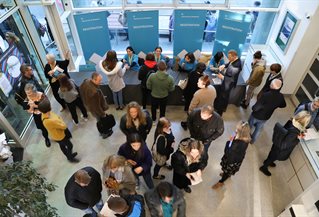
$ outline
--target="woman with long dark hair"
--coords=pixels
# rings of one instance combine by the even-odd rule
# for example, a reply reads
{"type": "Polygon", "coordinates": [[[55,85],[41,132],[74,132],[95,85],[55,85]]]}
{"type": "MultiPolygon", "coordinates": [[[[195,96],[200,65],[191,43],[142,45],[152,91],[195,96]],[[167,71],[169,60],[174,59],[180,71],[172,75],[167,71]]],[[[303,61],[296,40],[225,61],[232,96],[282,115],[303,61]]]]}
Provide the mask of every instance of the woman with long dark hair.
{"type": "Polygon", "coordinates": [[[189,73],[193,71],[194,69],[195,71],[195,67],[197,63],[197,62],[193,53],[192,52],[188,52],[190,53],[185,54],[184,58],[179,62],[179,71],[182,72],[189,73]]]}
{"type": "Polygon", "coordinates": [[[219,71],[219,66],[223,65],[225,63],[224,60],[224,56],[223,52],[219,51],[211,58],[211,59],[209,63],[209,69],[214,73],[218,73],[219,71]]]}
{"type": "Polygon", "coordinates": [[[128,70],[130,70],[138,72],[140,67],[138,61],[138,55],[136,55],[134,49],[130,46],[129,45],[126,49],[127,54],[125,54],[122,60],[123,64],[124,62],[124,67],[128,70]]]}
{"type": "MultiPolygon", "coordinates": [[[[175,138],[173,134],[171,129],[171,125],[170,121],[166,118],[165,117],[161,117],[158,122],[155,132],[154,137],[154,142],[153,146],[156,146],[156,152],[161,155],[166,157],[166,161],[168,161],[170,157],[171,154],[173,153],[174,149],[173,147],[175,142],[175,138]]],[[[170,166],[166,166],[166,164],[161,165],[157,162],[155,161],[156,164],[154,168],[153,179],[161,179],[159,180],[165,179],[165,175],[159,175],[159,170],[160,172],[161,167],[165,166],[169,169],[171,170],[173,168],[170,166]]]]}
{"type": "Polygon", "coordinates": [[[73,122],[76,126],[79,123],[78,118],[77,112],[76,111],[76,107],[78,107],[82,113],[82,118],[83,116],[84,121],[87,121],[88,116],[87,111],[83,103],[79,92],[74,80],[70,79],[65,75],[64,74],[60,76],[59,77],[59,81],[60,87],[58,91],[60,98],[63,99],[68,107],[72,117],[73,121],[73,122]]]}
{"type": "Polygon", "coordinates": [[[124,108],[123,97],[122,91],[125,86],[124,80],[123,77],[126,70],[126,67],[122,68],[123,63],[118,61],[116,52],[113,50],[111,50],[107,52],[107,54],[105,60],[101,61],[100,62],[100,67],[102,71],[102,72],[106,74],[108,78],[108,84],[113,93],[113,97],[114,103],[116,106],[116,110],[121,110],[124,108]]]}
{"type": "Polygon", "coordinates": [[[152,157],[151,153],[146,144],[143,140],[139,134],[135,133],[129,135],[127,142],[120,146],[120,147],[118,151],[118,155],[125,157],[127,161],[132,167],[133,172],[137,179],[138,186],[139,184],[139,176],[143,176],[143,178],[146,184],[150,189],[154,188],[153,180],[152,179],[150,170],[152,165],[152,157]]]}
{"type": "Polygon", "coordinates": [[[246,150],[251,139],[250,132],[250,128],[248,122],[241,122],[237,124],[235,135],[228,141],[226,143],[223,157],[222,157],[220,165],[222,166],[222,173],[220,174],[221,178],[217,183],[212,186],[213,189],[216,189],[224,185],[224,182],[232,175],[239,171],[241,165],[244,159],[246,152],[246,150]]]}

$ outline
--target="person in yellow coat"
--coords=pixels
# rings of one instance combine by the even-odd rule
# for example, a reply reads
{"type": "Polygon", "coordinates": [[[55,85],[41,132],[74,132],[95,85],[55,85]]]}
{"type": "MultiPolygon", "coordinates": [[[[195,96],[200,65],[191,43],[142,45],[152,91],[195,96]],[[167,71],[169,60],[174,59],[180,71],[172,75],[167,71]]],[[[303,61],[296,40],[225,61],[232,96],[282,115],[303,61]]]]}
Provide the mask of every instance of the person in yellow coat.
{"type": "Polygon", "coordinates": [[[61,150],[70,162],[74,162],[75,163],[80,161],[75,157],[77,154],[77,152],[72,152],[73,145],[70,140],[72,136],[66,125],[61,117],[51,111],[51,105],[49,100],[45,99],[38,105],[38,109],[42,114],[41,118],[44,126],[47,130],[50,137],[60,145],[61,150]]]}

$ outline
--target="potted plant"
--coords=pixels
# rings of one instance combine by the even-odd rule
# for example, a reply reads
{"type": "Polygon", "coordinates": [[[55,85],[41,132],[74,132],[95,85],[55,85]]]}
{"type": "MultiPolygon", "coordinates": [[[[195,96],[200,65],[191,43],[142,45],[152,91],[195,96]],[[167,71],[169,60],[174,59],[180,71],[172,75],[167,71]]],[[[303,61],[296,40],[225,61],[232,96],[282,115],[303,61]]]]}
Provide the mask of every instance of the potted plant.
{"type": "Polygon", "coordinates": [[[0,165],[0,216],[17,216],[40,217],[48,216],[53,217],[58,217],[57,210],[56,208],[50,206],[46,201],[47,197],[47,192],[54,191],[56,186],[52,184],[47,182],[46,178],[42,177],[31,165],[31,161],[20,161],[12,164],[4,165],[0,165]]]}

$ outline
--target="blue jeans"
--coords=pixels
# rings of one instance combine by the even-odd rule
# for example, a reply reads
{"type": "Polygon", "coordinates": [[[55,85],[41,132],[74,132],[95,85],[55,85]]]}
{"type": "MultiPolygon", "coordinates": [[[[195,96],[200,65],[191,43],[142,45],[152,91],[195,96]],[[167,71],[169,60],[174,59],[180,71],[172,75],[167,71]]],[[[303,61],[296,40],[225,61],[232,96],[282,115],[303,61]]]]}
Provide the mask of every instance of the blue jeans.
{"type": "Polygon", "coordinates": [[[249,120],[248,120],[251,131],[251,144],[253,144],[256,140],[259,135],[261,130],[263,127],[263,126],[267,120],[260,120],[255,118],[251,115],[250,114],[249,120]],[[252,131],[253,127],[255,128],[252,134],[252,131]]]}
{"type": "Polygon", "coordinates": [[[122,90],[121,90],[117,92],[112,92],[113,94],[113,99],[114,103],[117,107],[121,106],[122,107],[124,106],[123,101],[123,99],[122,90]]]}
{"type": "MultiPolygon", "coordinates": [[[[85,214],[90,214],[94,217],[97,217],[97,213],[94,209],[93,207],[88,207],[88,208],[84,210],[85,214]]],[[[99,210],[97,211],[101,211],[104,205],[104,203],[102,199],[102,197],[99,202],[96,204],[95,203],[95,207],[99,210]]]]}

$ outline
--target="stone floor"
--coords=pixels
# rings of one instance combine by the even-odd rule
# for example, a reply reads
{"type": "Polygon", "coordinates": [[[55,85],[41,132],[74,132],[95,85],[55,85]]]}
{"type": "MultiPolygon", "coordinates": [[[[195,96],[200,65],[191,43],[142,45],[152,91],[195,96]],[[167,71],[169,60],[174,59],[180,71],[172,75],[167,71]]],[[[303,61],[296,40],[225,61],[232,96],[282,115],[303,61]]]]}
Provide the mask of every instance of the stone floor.
{"type": "MultiPolygon", "coordinates": [[[[284,178],[286,170],[291,166],[289,161],[278,163],[276,168],[271,169],[272,177],[266,177],[258,169],[262,162],[266,158],[271,146],[272,129],[276,121],[283,123],[290,118],[294,108],[291,102],[287,97],[287,108],[276,110],[273,116],[266,124],[259,138],[254,145],[249,145],[245,159],[239,172],[224,183],[224,187],[212,191],[211,186],[219,180],[220,167],[219,163],[223,153],[225,143],[234,130],[236,123],[240,120],[247,120],[251,111],[250,107],[246,110],[230,105],[224,115],[225,131],[223,135],[211,144],[209,151],[209,162],[203,174],[203,182],[197,186],[193,186],[191,194],[185,194],[188,217],[201,217],[216,216],[220,217],[243,216],[278,216],[282,211],[294,198],[284,178]]],[[[114,133],[110,138],[101,139],[95,126],[95,119],[91,116],[88,122],[82,122],[77,126],[73,126],[69,112],[65,111],[61,115],[67,123],[73,135],[74,150],[79,153],[80,162],[76,164],[69,163],[61,152],[58,145],[53,142],[51,148],[46,147],[39,130],[34,130],[30,137],[25,152],[25,159],[31,159],[35,168],[51,182],[57,185],[57,189],[48,195],[48,200],[51,205],[57,208],[60,216],[67,217],[83,216],[83,211],[68,207],[64,198],[64,186],[71,175],[80,168],[87,166],[91,166],[100,171],[104,160],[110,154],[116,153],[120,145],[125,142],[125,137],[119,129],[118,123],[113,129],[114,133]]],[[[186,117],[182,106],[168,106],[166,114],[172,123],[172,127],[177,143],[183,138],[189,135],[188,131],[184,131],[179,124],[186,117]]],[[[118,122],[125,112],[115,110],[112,104],[109,112],[113,114],[118,122]]],[[[172,181],[172,172],[163,169],[161,173],[165,175],[167,181],[172,181]]],[[[148,147],[153,143],[154,126],[147,140],[148,147]]],[[[139,192],[144,193],[146,187],[143,181],[139,192]]],[[[106,193],[104,189],[102,198],[106,199],[106,193]]],[[[60,111],[58,107],[54,105],[54,111],[60,111]]],[[[52,99],[53,104],[57,102],[52,99]]]]}

